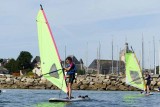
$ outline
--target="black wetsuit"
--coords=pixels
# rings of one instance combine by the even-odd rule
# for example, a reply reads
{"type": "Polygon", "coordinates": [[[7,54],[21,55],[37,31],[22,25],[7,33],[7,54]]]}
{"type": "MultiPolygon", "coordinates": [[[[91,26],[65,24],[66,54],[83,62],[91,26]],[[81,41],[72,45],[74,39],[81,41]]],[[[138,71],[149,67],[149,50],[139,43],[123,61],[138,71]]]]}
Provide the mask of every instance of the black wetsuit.
{"type": "Polygon", "coordinates": [[[148,85],[148,87],[151,83],[151,76],[149,74],[148,77],[145,79],[147,80],[146,85],[148,85]]]}

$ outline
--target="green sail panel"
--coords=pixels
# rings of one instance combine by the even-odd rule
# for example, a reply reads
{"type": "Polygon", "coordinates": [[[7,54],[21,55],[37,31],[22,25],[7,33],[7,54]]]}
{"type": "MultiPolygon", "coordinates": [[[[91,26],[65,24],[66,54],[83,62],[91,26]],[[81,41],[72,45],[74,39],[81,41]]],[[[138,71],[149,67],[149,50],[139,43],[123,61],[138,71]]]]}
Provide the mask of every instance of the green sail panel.
{"type": "Polygon", "coordinates": [[[126,66],[126,84],[130,85],[131,86],[135,87],[142,90],[145,90],[145,83],[142,75],[142,71],[140,67],[135,54],[131,52],[125,54],[126,66]]]}
{"type": "Polygon", "coordinates": [[[36,21],[37,21],[38,33],[39,49],[40,53],[41,63],[42,74],[50,73],[51,74],[44,75],[44,79],[45,78],[51,82],[66,93],[68,92],[64,75],[60,61],[60,57],[57,49],[56,44],[53,37],[49,24],[46,17],[43,9],[41,7],[41,9],[38,13],[36,21]],[[57,72],[51,73],[49,72],[55,71],[58,70],[57,72]]]}

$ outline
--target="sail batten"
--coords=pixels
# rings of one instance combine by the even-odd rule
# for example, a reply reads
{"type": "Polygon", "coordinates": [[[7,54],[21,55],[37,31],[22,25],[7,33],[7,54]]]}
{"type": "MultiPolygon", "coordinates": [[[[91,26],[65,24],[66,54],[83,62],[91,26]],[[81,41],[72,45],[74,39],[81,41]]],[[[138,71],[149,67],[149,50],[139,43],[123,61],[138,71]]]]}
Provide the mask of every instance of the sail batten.
{"type": "Polygon", "coordinates": [[[137,88],[141,90],[145,90],[145,83],[142,75],[142,71],[139,64],[137,59],[135,53],[131,52],[127,52],[125,55],[126,63],[126,84],[130,85],[137,88]]]}
{"type": "Polygon", "coordinates": [[[62,69],[62,67],[60,61],[60,55],[59,55],[55,40],[54,39],[52,32],[50,27],[46,16],[43,8],[41,6],[41,8],[38,13],[37,18],[38,35],[39,47],[41,62],[42,75],[43,74],[50,73],[46,75],[44,75],[44,79],[45,78],[55,85],[60,89],[64,91],[66,93],[68,92],[67,85],[66,87],[66,82],[64,77],[64,73],[62,69]],[[53,71],[57,71],[58,72],[53,72],[53,71]]]}

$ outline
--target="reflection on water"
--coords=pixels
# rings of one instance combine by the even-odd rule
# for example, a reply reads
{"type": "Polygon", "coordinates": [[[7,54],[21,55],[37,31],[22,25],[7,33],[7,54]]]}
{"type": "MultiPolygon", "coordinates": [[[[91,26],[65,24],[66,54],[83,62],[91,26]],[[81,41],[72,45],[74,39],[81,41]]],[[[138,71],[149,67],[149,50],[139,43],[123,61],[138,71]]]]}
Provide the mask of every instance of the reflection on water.
{"type": "Polygon", "coordinates": [[[42,103],[36,104],[36,106],[34,107],[65,107],[71,103],[60,102],[52,103],[48,102],[44,102],[42,103]]]}
{"type": "Polygon", "coordinates": [[[127,103],[133,104],[137,102],[136,101],[140,98],[144,97],[145,96],[141,94],[137,94],[131,95],[132,94],[128,94],[123,96],[123,101],[127,103]]]}

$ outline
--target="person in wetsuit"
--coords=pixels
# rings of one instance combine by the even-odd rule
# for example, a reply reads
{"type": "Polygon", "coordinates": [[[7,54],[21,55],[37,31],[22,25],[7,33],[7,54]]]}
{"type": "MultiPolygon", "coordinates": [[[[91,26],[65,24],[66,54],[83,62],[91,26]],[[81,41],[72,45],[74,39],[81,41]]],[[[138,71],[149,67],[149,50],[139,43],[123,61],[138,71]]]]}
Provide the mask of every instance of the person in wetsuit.
{"type": "Polygon", "coordinates": [[[66,63],[69,65],[65,68],[64,67],[64,71],[68,73],[67,74],[69,79],[67,86],[68,86],[68,98],[71,99],[72,87],[73,82],[75,78],[75,74],[76,70],[75,64],[73,62],[71,57],[67,57],[66,59],[66,63]]]}
{"type": "Polygon", "coordinates": [[[146,83],[146,94],[149,94],[150,92],[150,88],[151,80],[151,76],[150,76],[148,71],[146,71],[146,79],[145,77],[146,83]]]}

